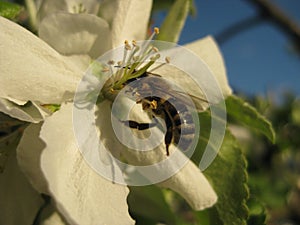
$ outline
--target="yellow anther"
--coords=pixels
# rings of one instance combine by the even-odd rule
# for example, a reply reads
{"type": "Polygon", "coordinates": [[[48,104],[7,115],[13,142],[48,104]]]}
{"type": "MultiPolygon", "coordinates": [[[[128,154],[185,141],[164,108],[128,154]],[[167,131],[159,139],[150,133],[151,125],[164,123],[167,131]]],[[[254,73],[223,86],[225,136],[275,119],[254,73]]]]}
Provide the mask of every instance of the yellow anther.
{"type": "Polygon", "coordinates": [[[131,50],[131,46],[129,44],[128,40],[126,40],[124,41],[125,47],[126,50],[131,50]]]}
{"type": "Polygon", "coordinates": [[[166,63],[170,63],[170,57],[166,56],[168,57],[165,57],[165,59],[166,63]]]}
{"type": "Polygon", "coordinates": [[[160,52],[159,51],[157,47],[152,47],[152,50],[156,52],[160,52]]]}
{"type": "Polygon", "coordinates": [[[150,57],[151,62],[152,61],[156,61],[159,57],[160,59],[160,54],[156,54],[155,56],[150,57]]]}
{"type": "Polygon", "coordinates": [[[105,67],[102,69],[102,72],[106,72],[110,71],[109,68],[105,67]]]}
{"type": "Polygon", "coordinates": [[[132,40],[132,45],[135,46],[137,45],[135,44],[137,44],[135,40],[132,40]]]}
{"type": "Polygon", "coordinates": [[[115,61],[114,60],[110,60],[106,63],[109,65],[114,65],[115,63],[115,61]]]}
{"type": "Polygon", "coordinates": [[[155,34],[159,34],[159,29],[160,28],[156,27],[154,29],[155,34]]]}

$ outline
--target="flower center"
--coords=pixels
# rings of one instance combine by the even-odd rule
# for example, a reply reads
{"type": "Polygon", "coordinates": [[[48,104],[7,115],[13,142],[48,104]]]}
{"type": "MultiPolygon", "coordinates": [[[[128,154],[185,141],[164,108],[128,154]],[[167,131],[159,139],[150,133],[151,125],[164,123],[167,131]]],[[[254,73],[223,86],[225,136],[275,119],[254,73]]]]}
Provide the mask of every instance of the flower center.
{"type": "MultiPolygon", "coordinates": [[[[113,78],[114,82],[110,83],[108,87],[104,88],[105,91],[109,90],[110,94],[117,92],[123,88],[129,80],[136,79],[146,74],[147,70],[160,58],[159,49],[152,45],[152,41],[159,32],[159,28],[154,28],[153,32],[148,39],[148,40],[138,45],[134,39],[131,44],[125,39],[124,46],[124,51],[123,55],[122,60],[116,63],[112,60],[107,62],[108,68],[104,68],[102,72],[110,71],[112,72],[116,68],[118,68],[116,72],[114,73],[113,78]]],[[[151,72],[160,67],[171,61],[168,57],[164,60],[166,61],[148,72],[151,72]]]]}
{"type": "Polygon", "coordinates": [[[72,9],[72,13],[77,14],[85,13],[87,11],[83,3],[81,3],[73,5],[72,9]]]}

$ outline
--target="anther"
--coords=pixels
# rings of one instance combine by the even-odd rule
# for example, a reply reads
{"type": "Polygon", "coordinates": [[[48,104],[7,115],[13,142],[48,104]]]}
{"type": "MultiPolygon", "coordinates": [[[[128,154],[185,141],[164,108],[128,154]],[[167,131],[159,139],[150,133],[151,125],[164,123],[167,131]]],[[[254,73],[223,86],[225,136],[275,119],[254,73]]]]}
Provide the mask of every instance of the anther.
{"type": "Polygon", "coordinates": [[[107,67],[104,67],[102,70],[102,72],[107,72],[111,70],[107,67]]]}
{"type": "Polygon", "coordinates": [[[168,57],[165,57],[165,61],[166,63],[170,63],[170,57],[166,56],[168,57]]]}
{"type": "Polygon", "coordinates": [[[109,65],[114,65],[115,64],[114,60],[110,60],[106,63],[109,65]]]}
{"type": "Polygon", "coordinates": [[[127,40],[125,40],[124,44],[125,42],[125,49],[127,50],[131,50],[131,46],[129,44],[127,40]]]}
{"type": "Polygon", "coordinates": [[[153,46],[152,49],[154,52],[159,52],[158,48],[153,46]]]}
{"type": "Polygon", "coordinates": [[[159,34],[159,29],[160,28],[156,27],[154,29],[155,34],[159,34]]]}

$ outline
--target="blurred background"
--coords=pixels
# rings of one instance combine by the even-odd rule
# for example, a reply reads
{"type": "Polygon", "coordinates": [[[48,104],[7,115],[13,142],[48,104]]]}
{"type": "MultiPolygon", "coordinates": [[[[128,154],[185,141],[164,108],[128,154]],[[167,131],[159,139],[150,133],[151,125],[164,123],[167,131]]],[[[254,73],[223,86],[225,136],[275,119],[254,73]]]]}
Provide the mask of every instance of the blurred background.
{"type": "MultiPolygon", "coordinates": [[[[232,130],[242,145],[248,160],[249,182],[251,195],[248,205],[252,212],[259,214],[264,211],[266,216],[251,217],[247,224],[287,225],[300,225],[300,91],[300,0],[272,0],[266,1],[258,0],[228,0],[224,1],[212,0],[194,0],[190,15],[180,37],[179,44],[184,44],[198,39],[208,35],[213,35],[219,45],[225,60],[229,82],[237,95],[241,96],[253,105],[273,123],[277,139],[275,144],[270,143],[267,139],[241,127],[232,120],[232,130]],[[277,22],[283,20],[283,23],[277,22]]],[[[173,1],[161,2],[157,0],[154,6],[155,11],[152,18],[152,24],[160,25],[173,1]]]]}
{"type": "MultiPolygon", "coordinates": [[[[180,38],[179,44],[184,44],[208,35],[213,35],[216,39],[224,56],[229,80],[231,85],[236,91],[251,95],[266,95],[272,93],[277,96],[288,91],[300,96],[300,61],[299,47],[299,38],[297,45],[293,37],[274,22],[274,19],[269,16],[251,0],[228,0],[224,1],[212,0],[194,0],[194,8],[186,23],[180,38]]],[[[300,24],[300,0],[272,0],[272,5],[277,7],[290,18],[294,22],[300,24]]],[[[153,21],[154,24],[160,24],[167,12],[167,7],[164,12],[160,11],[154,14],[153,21]]]]}

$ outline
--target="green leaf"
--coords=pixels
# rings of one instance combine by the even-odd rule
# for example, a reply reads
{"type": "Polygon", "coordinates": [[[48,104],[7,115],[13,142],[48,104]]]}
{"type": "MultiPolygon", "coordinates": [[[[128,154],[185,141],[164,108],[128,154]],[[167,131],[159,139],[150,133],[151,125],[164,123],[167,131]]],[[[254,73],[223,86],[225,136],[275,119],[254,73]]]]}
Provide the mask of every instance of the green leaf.
{"type": "MultiPolygon", "coordinates": [[[[209,167],[203,172],[212,185],[218,196],[218,202],[213,208],[208,210],[210,215],[210,224],[227,225],[245,225],[248,215],[248,209],[246,203],[249,195],[247,181],[246,161],[244,156],[235,139],[228,130],[226,133],[222,145],[217,156],[209,167]]],[[[210,122],[211,118],[208,112],[199,114],[201,127],[200,134],[200,141],[197,147],[196,152],[191,159],[198,165],[205,148],[206,148],[207,142],[210,132],[210,122]]]]}
{"type": "Polygon", "coordinates": [[[251,129],[261,133],[264,134],[273,144],[275,141],[275,133],[271,123],[253,107],[246,102],[242,99],[236,96],[232,95],[226,99],[226,107],[228,115],[232,117],[237,121],[251,129]]]}
{"type": "Polygon", "coordinates": [[[5,17],[5,18],[13,20],[14,19],[19,15],[23,8],[20,5],[13,3],[8,2],[0,1],[0,16],[5,17]]]}
{"type": "Polygon", "coordinates": [[[16,140],[18,141],[22,130],[25,127],[26,123],[22,121],[12,118],[5,114],[0,112],[0,175],[4,172],[6,164],[8,158],[11,153],[12,145],[14,149],[14,145],[16,140]]]}
{"type": "Polygon", "coordinates": [[[250,198],[247,204],[249,208],[250,214],[249,212],[249,217],[247,221],[247,225],[265,225],[266,223],[266,212],[264,206],[255,198],[250,198]]]}
{"type": "Polygon", "coordinates": [[[173,42],[178,42],[179,37],[183,28],[189,12],[191,5],[191,0],[176,0],[176,1],[172,6],[162,25],[161,24],[160,32],[157,37],[157,40],[173,42]]]}
{"type": "Polygon", "coordinates": [[[292,121],[299,126],[300,126],[300,99],[296,100],[295,100],[292,105],[292,121]]]}
{"type": "Polygon", "coordinates": [[[166,201],[161,189],[153,185],[149,186],[137,187],[130,187],[130,192],[128,196],[128,201],[130,213],[132,214],[138,224],[146,224],[146,220],[150,224],[155,224],[158,222],[162,222],[168,224],[175,224],[175,214],[171,211],[169,206],[166,201]]]}

